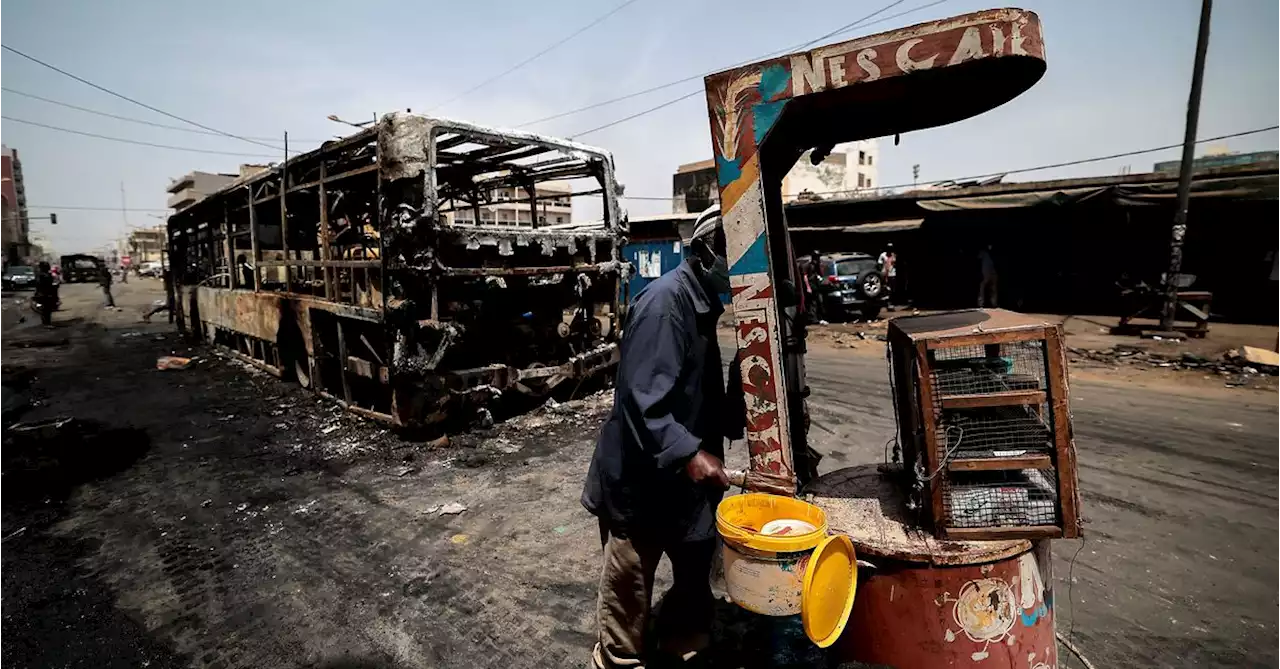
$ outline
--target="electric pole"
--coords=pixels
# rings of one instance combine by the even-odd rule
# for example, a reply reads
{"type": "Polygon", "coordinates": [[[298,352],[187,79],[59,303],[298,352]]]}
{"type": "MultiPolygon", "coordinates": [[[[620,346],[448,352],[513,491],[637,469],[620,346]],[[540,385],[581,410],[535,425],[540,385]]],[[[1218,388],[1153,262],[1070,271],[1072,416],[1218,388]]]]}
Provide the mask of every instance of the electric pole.
{"type": "Polygon", "coordinates": [[[1178,286],[1183,254],[1183,247],[1187,224],[1188,208],[1204,70],[1210,31],[1210,19],[1213,0],[1202,0],[1202,5],[1196,49],[1186,116],[1186,123],[1175,210],[1171,236],[1169,264],[1164,287],[1165,292],[1161,324],[1161,330],[1171,330],[1176,319],[1178,286]]]}

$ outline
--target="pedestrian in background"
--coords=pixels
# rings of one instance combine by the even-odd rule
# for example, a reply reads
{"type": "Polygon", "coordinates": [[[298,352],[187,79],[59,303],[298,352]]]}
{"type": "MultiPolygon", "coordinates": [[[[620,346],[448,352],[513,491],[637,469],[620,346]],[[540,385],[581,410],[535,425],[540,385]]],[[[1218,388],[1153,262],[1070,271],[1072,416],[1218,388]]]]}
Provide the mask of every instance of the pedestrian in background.
{"type": "Polygon", "coordinates": [[[588,471],[581,502],[598,519],[604,555],[598,598],[598,642],[592,654],[596,668],[652,666],[646,642],[655,572],[664,553],[671,561],[673,582],[657,622],[658,650],[668,656],[688,660],[709,648],[713,606],[709,579],[717,542],[714,511],[730,481],[723,467],[724,438],[741,438],[747,412],[737,363],[730,366],[728,395],[722,373],[715,323],[724,310],[719,296],[730,292],[725,246],[717,207],[701,214],[689,247],[691,254],[679,267],[647,285],[633,300],[623,331],[613,410],[603,427],[588,471]]]}
{"type": "Polygon", "coordinates": [[[981,308],[987,307],[998,308],[997,272],[992,253],[992,245],[987,244],[979,252],[978,256],[981,274],[977,306],[981,308]]]}
{"type": "Polygon", "coordinates": [[[99,278],[99,284],[101,287],[104,295],[106,308],[115,309],[115,303],[111,292],[112,278],[112,274],[109,268],[105,264],[100,265],[99,278]]]}
{"type": "Polygon", "coordinates": [[[57,307],[58,297],[58,290],[57,283],[48,262],[41,261],[38,265],[35,288],[35,293],[32,299],[41,318],[42,324],[47,327],[52,327],[51,320],[52,314],[57,307]]]}
{"type": "Polygon", "coordinates": [[[888,302],[892,303],[899,292],[899,286],[897,280],[897,269],[896,264],[897,258],[893,243],[889,241],[878,258],[878,269],[885,278],[885,282],[889,289],[888,302]]]}

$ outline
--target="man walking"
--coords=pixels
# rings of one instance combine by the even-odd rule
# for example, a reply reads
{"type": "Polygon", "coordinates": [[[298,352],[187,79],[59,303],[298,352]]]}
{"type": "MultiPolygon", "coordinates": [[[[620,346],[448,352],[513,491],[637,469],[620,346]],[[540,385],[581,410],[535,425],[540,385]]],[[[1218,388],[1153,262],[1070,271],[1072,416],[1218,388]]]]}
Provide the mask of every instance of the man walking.
{"type": "Polygon", "coordinates": [[[112,279],[112,275],[110,270],[105,264],[99,265],[99,285],[101,286],[105,300],[105,308],[114,309],[115,305],[111,291],[112,279]]]}
{"type": "Polygon", "coordinates": [[[711,208],[698,218],[687,261],[642,289],[630,307],[622,338],[613,411],[602,429],[585,483],[582,504],[598,518],[604,554],[598,601],[599,634],[592,661],[597,668],[641,667],[647,664],[645,634],[648,625],[655,572],[664,553],[671,561],[674,582],[664,601],[657,629],[661,653],[687,660],[708,648],[713,600],[708,580],[716,547],[715,508],[729,483],[723,468],[723,438],[741,438],[746,409],[736,364],[730,367],[730,399],[726,397],[715,326],[723,310],[719,297],[730,289],[718,208],[711,208]]]}
{"type": "Polygon", "coordinates": [[[51,318],[52,314],[57,307],[58,299],[58,288],[50,267],[49,263],[41,261],[38,265],[33,301],[40,316],[42,324],[46,327],[52,327],[51,318]]]}

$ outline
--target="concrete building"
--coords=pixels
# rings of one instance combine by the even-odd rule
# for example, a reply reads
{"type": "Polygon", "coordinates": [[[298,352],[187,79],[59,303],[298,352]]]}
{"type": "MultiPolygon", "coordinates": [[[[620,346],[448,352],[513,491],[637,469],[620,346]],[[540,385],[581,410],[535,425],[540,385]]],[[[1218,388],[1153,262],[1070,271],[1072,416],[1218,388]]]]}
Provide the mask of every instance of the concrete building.
{"type": "Polygon", "coordinates": [[[150,228],[141,228],[132,230],[127,239],[124,251],[129,255],[131,264],[137,266],[147,262],[161,262],[162,251],[166,248],[167,235],[165,226],[161,225],[150,228]]]}
{"type": "Polygon", "coordinates": [[[212,173],[194,171],[172,181],[166,191],[171,194],[167,200],[167,206],[177,211],[183,209],[239,179],[267,169],[266,165],[242,164],[238,174],[212,173]]]}
{"type": "MultiPolygon", "coordinates": [[[[788,202],[874,195],[881,184],[878,175],[879,157],[877,140],[866,140],[838,145],[815,165],[810,151],[804,153],[784,178],[782,185],[783,202],[788,202]]],[[[711,159],[679,166],[673,177],[673,213],[698,213],[719,200],[714,163],[711,159]]]]}
{"type": "MultiPolygon", "coordinates": [[[[479,223],[509,226],[532,227],[533,215],[525,190],[521,188],[501,188],[492,194],[490,203],[481,206],[479,223]]],[[[536,186],[537,220],[538,226],[561,225],[572,223],[572,186],[566,182],[546,182],[536,186]]],[[[445,213],[446,220],[462,224],[474,224],[476,212],[471,208],[459,208],[456,212],[445,213]]]]}
{"type": "Polygon", "coordinates": [[[5,265],[24,263],[31,254],[29,235],[29,217],[21,164],[17,151],[0,145],[0,216],[2,226],[3,260],[5,265]]]}

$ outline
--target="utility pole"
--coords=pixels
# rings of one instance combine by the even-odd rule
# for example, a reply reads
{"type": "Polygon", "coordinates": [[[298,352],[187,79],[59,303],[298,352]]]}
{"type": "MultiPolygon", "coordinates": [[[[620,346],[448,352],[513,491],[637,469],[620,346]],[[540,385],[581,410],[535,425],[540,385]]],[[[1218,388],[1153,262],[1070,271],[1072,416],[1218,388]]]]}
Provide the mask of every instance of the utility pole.
{"type": "Polygon", "coordinates": [[[1196,49],[1186,116],[1186,123],[1177,194],[1177,198],[1171,237],[1169,264],[1166,276],[1164,302],[1161,323],[1161,330],[1171,330],[1176,319],[1178,284],[1182,262],[1184,238],[1186,233],[1189,199],[1205,62],[1210,34],[1210,23],[1212,0],[1202,0],[1202,5],[1196,49]]]}

